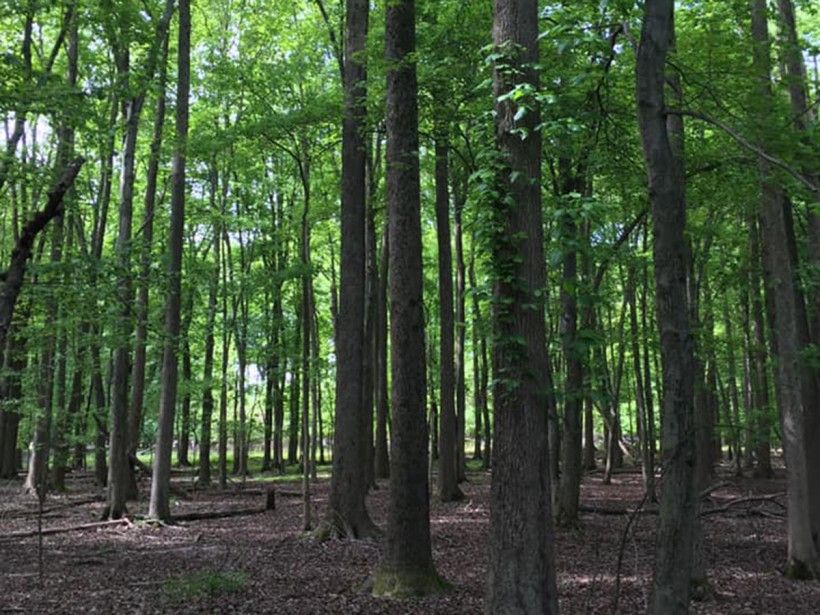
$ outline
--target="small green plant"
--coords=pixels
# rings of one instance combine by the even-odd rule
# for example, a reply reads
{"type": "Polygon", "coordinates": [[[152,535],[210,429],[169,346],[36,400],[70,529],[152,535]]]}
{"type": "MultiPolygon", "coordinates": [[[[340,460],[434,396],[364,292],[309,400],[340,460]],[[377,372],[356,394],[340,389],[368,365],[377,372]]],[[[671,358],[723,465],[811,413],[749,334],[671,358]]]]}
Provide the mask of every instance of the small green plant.
{"type": "Polygon", "coordinates": [[[175,604],[183,603],[192,600],[214,597],[235,592],[243,588],[247,581],[247,574],[243,572],[202,571],[167,580],[163,584],[163,594],[166,600],[175,604]]]}

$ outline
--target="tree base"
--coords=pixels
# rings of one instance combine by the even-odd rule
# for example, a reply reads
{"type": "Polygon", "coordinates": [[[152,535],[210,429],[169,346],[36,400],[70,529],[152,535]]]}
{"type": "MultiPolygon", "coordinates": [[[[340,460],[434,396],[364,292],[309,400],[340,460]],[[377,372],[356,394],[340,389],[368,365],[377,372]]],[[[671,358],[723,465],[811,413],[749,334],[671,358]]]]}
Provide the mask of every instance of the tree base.
{"type": "Polygon", "coordinates": [[[785,572],[786,577],[792,580],[814,580],[820,578],[819,572],[817,568],[809,563],[794,559],[790,559],[787,564],[785,572]]]}
{"type": "Polygon", "coordinates": [[[457,485],[455,488],[447,493],[439,494],[439,500],[443,503],[460,501],[465,499],[465,495],[457,485]]]}
{"type": "Polygon", "coordinates": [[[421,570],[414,569],[410,570],[401,570],[390,567],[382,567],[375,574],[371,582],[371,592],[373,596],[386,598],[401,599],[416,598],[438,594],[447,590],[449,586],[436,572],[432,567],[421,570]]]}
{"type": "Polygon", "coordinates": [[[323,542],[331,540],[379,540],[382,536],[382,531],[369,517],[357,523],[351,523],[336,515],[331,511],[325,519],[321,521],[317,527],[310,533],[310,537],[317,542],[323,542]]]}

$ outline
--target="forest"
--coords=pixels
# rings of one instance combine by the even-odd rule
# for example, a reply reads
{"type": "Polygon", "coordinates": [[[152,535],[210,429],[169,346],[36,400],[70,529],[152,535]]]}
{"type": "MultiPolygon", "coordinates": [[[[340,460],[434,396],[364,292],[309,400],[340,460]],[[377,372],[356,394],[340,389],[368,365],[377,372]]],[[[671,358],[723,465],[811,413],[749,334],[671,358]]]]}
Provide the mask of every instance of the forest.
{"type": "Polygon", "coordinates": [[[810,614],[820,611],[820,5],[809,0],[597,0],[0,0],[0,547],[0,612],[38,613],[113,612],[610,614],[810,614]]]}

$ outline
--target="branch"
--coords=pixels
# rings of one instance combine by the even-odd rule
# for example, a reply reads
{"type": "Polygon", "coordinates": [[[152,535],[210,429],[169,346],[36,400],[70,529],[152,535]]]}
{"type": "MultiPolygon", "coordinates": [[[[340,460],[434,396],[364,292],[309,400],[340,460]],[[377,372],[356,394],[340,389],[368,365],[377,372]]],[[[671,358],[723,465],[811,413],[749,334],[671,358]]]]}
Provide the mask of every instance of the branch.
{"type": "Polygon", "coordinates": [[[724,131],[740,145],[756,154],[761,158],[785,171],[801,183],[813,193],[820,191],[820,186],[784,161],[767,153],[766,151],[750,142],[735,130],[726,124],[718,120],[700,112],[682,109],[666,109],[666,114],[671,115],[676,115],[698,119],[708,123],[724,131]]]}
{"type": "Polygon", "coordinates": [[[609,255],[605,256],[597,268],[593,284],[593,291],[596,292],[600,287],[607,269],[614,255],[627,240],[636,227],[641,224],[648,212],[648,208],[644,208],[622,231],[610,248],[609,255]]]}
{"type": "Polygon", "coordinates": [[[333,51],[339,66],[341,80],[344,82],[344,62],[342,50],[340,45],[334,28],[331,22],[325,6],[323,0],[314,0],[318,8],[327,27],[328,33],[333,51]]]}
{"type": "Polygon", "coordinates": [[[75,531],[80,531],[115,526],[131,526],[132,524],[126,517],[121,519],[99,522],[95,522],[65,527],[47,528],[39,532],[37,530],[31,531],[14,532],[0,535],[0,541],[12,540],[43,535],[50,535],[75,531]]]}
{"type": "Polygon", "coordinates": [[[31,257],[35,239],[51,220],[61,214],[64,196],[73,184],[81,168],[85,161],[83,157],[78,157],[68,164],[61,176],[53,186],[49,192],[46,204],[23,228],[12,252],[9,266],[5,273],[4,283],[0,292],[0,348],[4,348],[6,335],[10,326],[16,302],[24,280],[27,262],[31,257]]]}

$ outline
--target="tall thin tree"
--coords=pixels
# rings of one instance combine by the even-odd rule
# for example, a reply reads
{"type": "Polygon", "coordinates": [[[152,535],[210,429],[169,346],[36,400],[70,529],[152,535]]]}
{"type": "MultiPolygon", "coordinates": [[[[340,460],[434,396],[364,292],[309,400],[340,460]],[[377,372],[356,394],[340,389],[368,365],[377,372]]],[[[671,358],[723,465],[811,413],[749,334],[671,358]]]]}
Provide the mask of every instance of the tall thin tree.
{"type": "Polygon", "coordinates": [[[159,418],[149,506],[149,517],[166,521],[170,520],[170,477],[174,419],[178,379],[178,360],[177,355],[181,325],[181,277],[184,231],[186,185],[186,157],[189,117],[191,17],[189,0],[179,0],[179,19],[177,53],[177,79],[174,153],[172,167],[173,180],[171,204],[171,215],[168,242],[168,288],[165,310],[165,336],[163,350],[159,418]]]}

